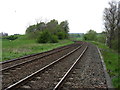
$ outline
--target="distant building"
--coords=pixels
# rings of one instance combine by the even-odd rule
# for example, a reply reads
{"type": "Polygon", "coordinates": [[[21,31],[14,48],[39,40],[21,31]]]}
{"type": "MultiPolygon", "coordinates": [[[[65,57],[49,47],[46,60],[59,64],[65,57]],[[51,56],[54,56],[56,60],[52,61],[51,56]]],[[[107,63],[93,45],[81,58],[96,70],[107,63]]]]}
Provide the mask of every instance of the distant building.
{"type": "Polygon", "coordinates": [[[21,35],[19,34],[13,34],[16,35],[21,35]]]}
{"type": "Polygon", "coordinates": [[[0,37],[4,36],[8,36],[8,33],[5,33],[1,32],[0,35],[0,37]]]}
{"type": "Polygon", "coordinates": [[[84,33],[68,33],[71,34],[75,34],[84,35],[84,33]]]}

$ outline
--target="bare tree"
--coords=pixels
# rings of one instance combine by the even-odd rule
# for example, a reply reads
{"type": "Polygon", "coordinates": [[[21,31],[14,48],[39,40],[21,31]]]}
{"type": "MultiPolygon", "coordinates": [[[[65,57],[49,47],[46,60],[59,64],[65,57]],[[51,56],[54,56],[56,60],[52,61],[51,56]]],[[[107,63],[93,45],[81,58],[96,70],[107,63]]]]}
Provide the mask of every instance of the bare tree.
{"type": "Polygon", "coordinates": [[[120,18],[119,15],[120,12],[119,11],[120,6],[118,5],[120,5],[119,2],[117,2],[111,1],[113,2],[109,2],[109,6],[111,6],[109,8],[105,8],[104,13],[104,24],[106,32],[106,36],[107,40],[106,38],[106,43],[111,49],[112,47],[112,40],[114,40],[116,36],[116,33],[118,35],[119,28],[118,27],[120,18]]]}
{"type": "Polygon", "coordinates": [[[117,28],[118,34],[118,51],[120,54],[120,47],[119,49],[120,43],[120,2],[119,0],[118,7],[118,24],[117,28]]]}

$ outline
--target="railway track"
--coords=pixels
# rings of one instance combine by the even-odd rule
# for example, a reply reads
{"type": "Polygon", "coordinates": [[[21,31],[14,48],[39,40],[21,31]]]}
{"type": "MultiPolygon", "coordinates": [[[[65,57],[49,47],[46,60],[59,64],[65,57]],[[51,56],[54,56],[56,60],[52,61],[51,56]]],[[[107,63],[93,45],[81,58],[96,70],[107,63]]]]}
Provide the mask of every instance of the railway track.
{"type": "Polygon", "coordinates": [[[66,77],[74,67],[83,55],[87,49],[87,44],[82,45],[84,46],[80,45],[78,46],[68,53],[61,57],[55,60],[51,63],[45,66],[33,73],[22,79],[15,83],[10,85],[11,86],[5,87],[2,89],[9,90],[13,90],[17,88],[18,89],[53,89],[54,87],[54,90],[59,88],[57,87],[59,87],[66,77]],[[64,79],[63,78],[64,76],[64,79]]]}
{"type": "Polygon", "coordinates": [[[67,78],[68,76],[72,71],[78,62],[85,52],[87,50],[88,46],[87,45],[80,55],[72,65],[64,75],[53,89],[53,90],[57,90],[60,89],[60,88],[63,84],[67,78]]]}
{"type": "Polygon", "coordinates": [[[41,68],[55,60],[61,57],[65,54],[76,48],[82,44],[80,43],[76,43],[78,44],[75,44],[66,49],[61,50],[55,53],[49,55],[49,53],[47,57],[47,55],[42,58],[36,60],[36,59],[31,62],[31,61],[26,61],[28,62],[30,63],[22,62],[25,64],[21,64],[21,63],[16,65],[10,66],[12,67],[8,67],[4,69],[2,69],[3,78],[2,76],[3,80],[3,83],[2,81],[3,88],[5,88],[21,79],[36,71],[40,68],[41,68]]]}
{"type": "MultiPolygon", "coordinates": [[[[28,62],[39,59],[45,57],[49,55],[52,55],[53,54],[61,51],[69,48],[73,46],[75,44],[70,44],[72,45],[63,46],[52,50],[40,53],[30,55],[19,58],[11,60],[5,61],[0,63],[1,66],[2,64],[2,70],[4,70],[6,68],[11,66],[11,67],[15,65],[15,64],[18,65],[16,64],[21,64],[28,61],[28,62]]],[[[82,45],[82,42],[81,43],[82,45]]]]}
{"type": "Polygon", "coordinates": [[[97,90],[98,89],[105,90],[109,90],[110,88],[110,90],[114,87],[109,87],[109,85],[107,83],[107,79],[105,78],[105,74],[103,68],[103,66],[99,57],[100,57],[96,47],[90,44],[89,45],[89,46],[86,53],[85,53],[81,59],[73,69],[64,81],[65,82],[61,84],[63,85],[59,88],[62,90],[80,89],[85,88],[89,89],[93,89],[97,90]]]}
{"type": "Polygon", "coordinates": [[[2,86],[3,84],[2,90],[22,90],[26,89],[35,90],[68,90],[72,89],[89,88],[97,88],[104,89],[106,90],[108,87],[103,68],[100,57],[98,51],[98,49],[93,45],[89,43],[82,43],[77,42],[77,43],[64,48],[64,47],[54,53],[49,55],[49,54],[43,57],[36,60],[33,59],[33,61],[29,63],[24,64],[13,68],[9,68],[8,70],[3,70],[3,79],[2,86]]]}

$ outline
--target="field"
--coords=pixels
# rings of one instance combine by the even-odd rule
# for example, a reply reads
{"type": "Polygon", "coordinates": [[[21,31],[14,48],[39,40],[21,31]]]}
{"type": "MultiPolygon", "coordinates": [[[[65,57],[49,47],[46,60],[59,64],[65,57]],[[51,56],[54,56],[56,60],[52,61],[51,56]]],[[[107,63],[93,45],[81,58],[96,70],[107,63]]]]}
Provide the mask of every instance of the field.
{"type": "Polygon", "coordinates": [[[24,36],[20,36],[18,39],[10,41],[10,40],[3,39],[2,42],[2,59],[1,61],[9,60],[12,59],[27,55],[31,54],[38,53],[50,50],[54,48],[55,48],[66,45],[73,43],[72,41],[68,40],[62,40],[58,42],[60,43],[54,43],[40,44],[38,43],[34,40],[30,40],[28,39],[24,36]]]}

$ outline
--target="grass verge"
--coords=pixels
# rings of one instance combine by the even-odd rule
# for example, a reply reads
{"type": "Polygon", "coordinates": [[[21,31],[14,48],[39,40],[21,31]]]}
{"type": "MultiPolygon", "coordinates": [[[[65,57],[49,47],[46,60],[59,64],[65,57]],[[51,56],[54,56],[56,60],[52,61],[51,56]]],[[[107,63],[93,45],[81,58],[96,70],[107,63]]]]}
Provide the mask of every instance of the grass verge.
{"type": "Polygon", "coordinates": [[[29,40],[24,38],[26,37],[19,37],[21,38],[12,41],[8,40],[2,40],[2,60],[0,60],[1,61],[3,61],[12,59],[27,55],[38,53],[46,51],[51,50],[54,48],[55,48],[66,45],[74,43],[72,41],[68,40],[62,40],[58,42],[60,43],[52,43],[40,44],[35,42],[35,40],[29,40]]]}
{"type": "Polygon", "coordinates": [[[109,48],[105,45],[101,43],[92,41],[93,44],[97,45],[101,52],[104,59],[104,61],[106,65],[107,71],[109,74],[111,78],[113,86],[116,88],[120,88],[120,71],[119,73],[120,68],[119,64],[120,56],[118,53],[113,50],[109,48]]]}

